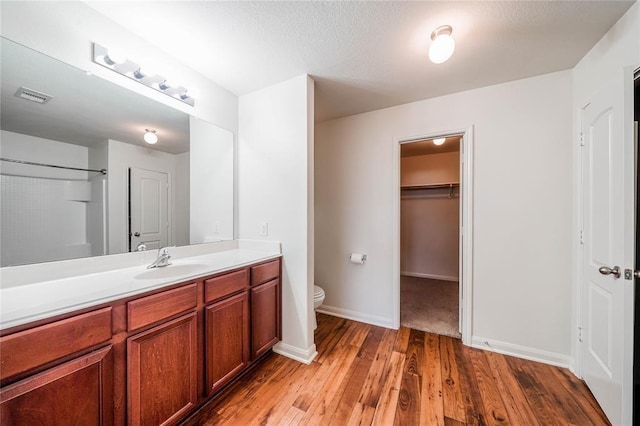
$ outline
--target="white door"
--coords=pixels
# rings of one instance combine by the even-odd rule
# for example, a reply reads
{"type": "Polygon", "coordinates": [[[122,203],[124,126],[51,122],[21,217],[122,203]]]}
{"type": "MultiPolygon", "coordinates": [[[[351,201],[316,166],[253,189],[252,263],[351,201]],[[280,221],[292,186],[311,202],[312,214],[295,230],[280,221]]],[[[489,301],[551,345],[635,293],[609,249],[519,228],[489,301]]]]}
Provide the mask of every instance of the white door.
{"type": "Polygon", "coordinates": [[[169,224],[168,219],[168,177],[166,173],[134,168],[130,168],[129,188],[130,228],[130,251],[135,251],[138,244],[144,243],[147,249],[157,249],[168,245],[169,224]]]}
{"type": "Polygon", "coordinates": [[[624,269],[633,267],[633,263],[628,263],[633,257],[634,224],[632,219],[634,210],[634,147],[625,128],[623,107],[624,89],[621,81],[601,89],[582,110],[582,181],[583,244],[582,261],[582,342],[580,350],[582,365],[582,376],[613,425],[630,422],[632,365],[631,361],[633,336],[633,297],[628,297],[632,292],[633,280],[625,280],[624,269]]]}

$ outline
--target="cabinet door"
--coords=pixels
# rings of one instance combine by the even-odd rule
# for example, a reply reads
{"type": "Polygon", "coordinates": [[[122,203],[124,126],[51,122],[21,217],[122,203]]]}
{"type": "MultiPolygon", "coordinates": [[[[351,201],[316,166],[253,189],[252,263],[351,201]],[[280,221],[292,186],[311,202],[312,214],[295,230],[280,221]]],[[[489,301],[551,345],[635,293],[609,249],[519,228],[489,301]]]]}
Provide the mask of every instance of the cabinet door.
{"type": "Polygon", "coordinates": [[[273,345],[279,341],[280,337],[280,290],[279,279],[276,279],[255,287],[251,289],[251,313],[252,335],[252,356],[254,359],[270,349],[273,345]]]}
{"type": "Polygon", "coordinates": [[[206,367],[206,381],[208,393],[212,394],[219,389],[247,366],[249,359],[249,299],[248,292],[246,291],[235,296],[230,297],[219,302],[206,307],[205,311],[206,315],[205,325],[206,331],[206,355],[205,359],[206,367]]]}
{"type": "Polygon", "coordinates": [[[3,425],[109,425],[113,423],[113,355],[112,346],[104,348],[80,357],[8,386],[0,389],[0,418],[3,425]]]}
{"type": "Polygon", "coordinates": [[[157,326],[127,339],[128,411],[129,425],[157,425],[174,424],[197,404],[197,318],[195,312],[157,326]]]}

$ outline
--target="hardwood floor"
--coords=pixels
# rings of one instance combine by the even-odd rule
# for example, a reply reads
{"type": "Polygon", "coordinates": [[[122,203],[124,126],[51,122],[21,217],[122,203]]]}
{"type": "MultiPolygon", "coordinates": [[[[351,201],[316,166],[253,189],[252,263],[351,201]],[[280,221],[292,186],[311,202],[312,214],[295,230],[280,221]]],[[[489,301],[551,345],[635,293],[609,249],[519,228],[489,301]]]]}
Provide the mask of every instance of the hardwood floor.
{"type": "Polygon", "coordinates": [[[184,425],[248,425],[252,424],[293,425],[323,424],[328,425],[450,425],[473,424],[553,425],[557,424],[604,425],[609,423],[585,384],[565,369],[466,347],[459,340],[404,328],[396,331],[325,315],[319,315],[316,337],[318,356],[311,365],[305,365],[272,353],[254,370],[229,387],[226,391],[185,422],[184,425]]]}

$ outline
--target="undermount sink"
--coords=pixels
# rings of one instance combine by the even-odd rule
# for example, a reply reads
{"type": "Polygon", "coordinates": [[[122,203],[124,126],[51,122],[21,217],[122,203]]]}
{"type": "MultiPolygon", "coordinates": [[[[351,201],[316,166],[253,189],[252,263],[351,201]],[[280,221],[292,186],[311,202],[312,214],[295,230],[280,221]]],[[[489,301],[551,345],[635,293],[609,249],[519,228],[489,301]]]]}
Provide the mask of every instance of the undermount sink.
{"type": "Polygon", "coordinates": [[[172,265],[151,269],[134,276],[135,279],[155,279],[168,278],[183,275],[187,275],[201,271],[203,271],[209,265],[197,263],[189,263],[183,264],[172,265]]]}

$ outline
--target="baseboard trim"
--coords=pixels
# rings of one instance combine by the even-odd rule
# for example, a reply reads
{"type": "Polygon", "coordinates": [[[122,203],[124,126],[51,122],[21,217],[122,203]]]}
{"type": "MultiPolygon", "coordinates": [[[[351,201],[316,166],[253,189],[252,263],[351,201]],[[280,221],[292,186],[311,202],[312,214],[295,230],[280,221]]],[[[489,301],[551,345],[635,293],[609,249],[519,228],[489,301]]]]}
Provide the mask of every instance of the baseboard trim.
{"type": "Polygon", "coordinates": [[[576,364],[574,359],[572,357],[572,359],[568,368],[575,376],[582,380],[583,378],[579,375],[577,373],[576,364]]]}
{"type": "Polygon", "coordinates": [[[420,273],[412,272],[408,272],[404,271],[406,272],[401,272],[401,275],[404,276],[420,278],[435,279],[433,280],[451,281],[458,282],[460,278],[452,276],[447,276],[431,274],[420,273]]]}
{"type": "Polygon", "coordinates": [[[562,354],[510,343],[498,341],[473,335],[471,345],[472,347],[512,356],[564,368],[571,368],[572,364],[572,360],[570,356],[562,354]]]}
{"type": "Polygon", "coordinates": [[[318,312],[347,319],[365,323],[391,329],[397,329],[393,324],[392,319],[380,316],[372,315],[350,310],[326,305],[323,304],[315,310],[318,312]]]}
{"type": "Polygon", "coordinates": [[[279,342],[271,349],[276,353],[297,361],[309,365],[314,360],[317,355],[316,345],[314,344],[306,350],[281,342],[279,342]]]}

